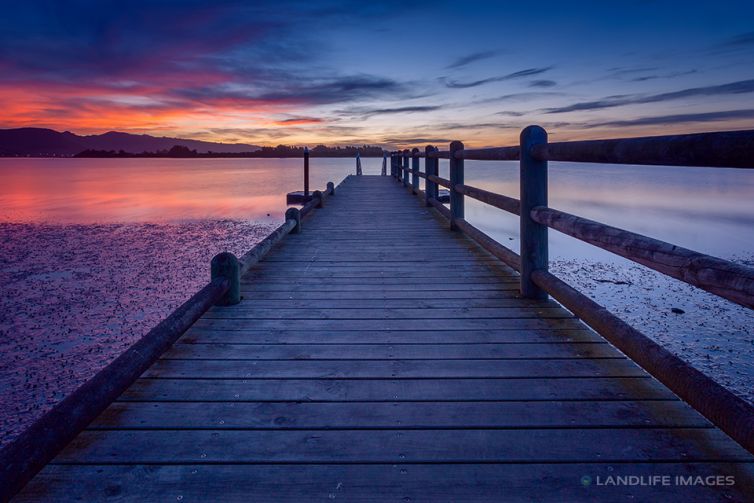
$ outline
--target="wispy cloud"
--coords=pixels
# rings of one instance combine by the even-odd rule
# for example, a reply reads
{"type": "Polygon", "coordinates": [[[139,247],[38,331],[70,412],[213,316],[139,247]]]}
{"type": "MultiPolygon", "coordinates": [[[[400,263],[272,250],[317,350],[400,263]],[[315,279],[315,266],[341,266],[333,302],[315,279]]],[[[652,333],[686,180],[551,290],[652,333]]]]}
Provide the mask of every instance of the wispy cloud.
{"type": "Polygon", "coordinates": [[[644,117],[633,119],[602,122],[589,124],[583,126],[584,128],[605,127],[651,126],[658,125],[671,125],[685,123],[708,122],[713,122],[742,119],[754,119],[754,109],[747,109],[743,110],[736,110],[702,113],[694,113],[644,117]]]}
{"type": "Polygon", "coordinates": [[[550,80],[534,80],[529,83],[529,87],[546,88],[553,87],[557,85],[556,81],[550,80]]]}
{"type": "Polygon", "coordinates": [[[663,79],[669,79],[692,74],[698,73],[698,70],[694,69],[682,71],[666,73],[662,74],[655,74],[645,75],[636,77],[629,79],[633,82],[641,82],[650,80],[663,79]]]}
{"type": "Polygon", "coordinates": [[[549,108],[542,110],[546,113],[564,113],[568,112],[596,110],[635,104],[647,104],[701,96],[716,96],[741,94],[754,92],[754,79],[718,85],[685,89],[678,91],[645,96],[639,95],[626,95],[607,97],[600,100],[585,102],[581,102],[561,107],[549,108]]]}
{"type": "Polygon", "coordinates": [[[447,88],[460,89],[475,87],[486,84],[533,76],[544,73],[552,69],[554,67],[550,66],[549,67],[537,68],[531,68],[522,70],[501,76],[488,78],[470,82],[462,82],[451,80],[444,78],[440,79],[447,88]]]}
{"type": "Polygon", "coordinates": [[[383,138],[383,143],[403,145],[430,144],[438,144],[449,143],[454,140],[445,138],[427,137],[414,137],[409,136],[405,137],[391,137],[383,138]]]}
{"type": "Polygon", "coordinates": [[[497,55],[499,53],[496,51],[482,51],[469,54],[458,58],[446,67],[446,69],[457,69],[468,65],[475,62],[491,58],[497,55]]]}
{"type": "Polygon", "coordinates": [[[275,121],[273,122],[277,125],[286,126],[298,126],[303,125],[318,124],[324,122],[323,119],[315,117],[305,117],[292,117],[275,121]]]}
{"type": "Polygon", "coordinates": [[[505,102],[526,102],[539,99],[559,96],[563,96],[563,93],[559,92],[533,91],[528,92],[512,93],[489,98],[480,99],[470,102],[469,105],[474,105],[505,102]]]}
{"type": "Polygon", "coordinates": [[[406,107],[388,108],[383,108],[371,109],[366,112],[371,115],[380,114],[412,113],[421,112],[428,112],[438,110],[442,108],[441,106],[404,106],[406,107]]]}
{"type": "Polygon", "coordinates": [[[430,112],[442,109],[444,107],[437,105],[416,105],[412,106],[408,106],[387,108],[367,107],[356,107],[335,111],[344,116],[355,116],[365,118],[377,115],[384,115],[410,113],[419,113],[430,112]]]}
{"type": "Polygon", "coordinates": [[[748,46],[750,45],[754,45],[754,30],[746,33],[742,33],[731,38],[722,43],[721,46],[726,47],[735,47],[735,48],[748,46]]]}

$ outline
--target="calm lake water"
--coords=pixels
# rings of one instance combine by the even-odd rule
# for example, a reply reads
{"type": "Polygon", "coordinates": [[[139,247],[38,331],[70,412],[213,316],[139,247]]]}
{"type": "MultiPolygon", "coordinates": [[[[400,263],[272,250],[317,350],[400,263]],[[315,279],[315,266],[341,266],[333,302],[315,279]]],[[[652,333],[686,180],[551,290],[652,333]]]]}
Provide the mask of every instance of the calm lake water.
{"type": "MultiPolygon", "coordinates": [[[[285,208],[285,192],[302,189],[302,161],[298,159],[223,159],[201,160],[163,159],[27,159],[0,159],[0,221],[34,223],[186,222],[195,219],[236,219],[278,223],[285,208]]],[[[609,166],[567,163],[550,163],[550,205],[559,209],[671,242],[675,244],[726,258],[754,252],[754,170],[636,166],[609,166]]],[[[466,183],[514,197],[518,196],[518,163],[466,161],[466,183]]],[[[467,219],[514,249],[518,248],[518,223],[516,217],[467,198],[467,219]]],[[[324,188],[327,181],[338,182],[355,169],[354,159],[311,159],[311,188],[324,188]]],[[[610,254],[551,231],[551,253],[554,258],[588,257],[603,260],[613,260],[610,254]]],[[[382,159],[364,159],[364,173],[379,175],[382,159]]],[[[441,166],[441,176],[448,176],[446,160],[441,166]]]]}

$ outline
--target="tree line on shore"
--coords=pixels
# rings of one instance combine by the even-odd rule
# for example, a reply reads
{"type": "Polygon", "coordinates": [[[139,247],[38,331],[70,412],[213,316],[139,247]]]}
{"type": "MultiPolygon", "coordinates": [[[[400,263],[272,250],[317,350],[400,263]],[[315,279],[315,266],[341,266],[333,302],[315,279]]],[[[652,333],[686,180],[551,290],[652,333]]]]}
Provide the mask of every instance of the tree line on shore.
{"type": "MultiPolygon", "coordinates": [[[[142,158],[146,157],[189,158],[269,158],[292,157],[304,157],[304,147],[281,145],[274,147],[263,147],[255,151],[234,153],[200,152],[181,145],[176,145],[168,150],[163,150],[152,152],[133,153],[124,151],[87,149],[73,156],[80,158],[142,158]]],[[[357,153],[362,157],[383,157],[383,151],[381,147],[368,145],[358,146],[331,147],[323,145],[319,145],[309,150],[310,157],[355,157],[357,153]]]]}

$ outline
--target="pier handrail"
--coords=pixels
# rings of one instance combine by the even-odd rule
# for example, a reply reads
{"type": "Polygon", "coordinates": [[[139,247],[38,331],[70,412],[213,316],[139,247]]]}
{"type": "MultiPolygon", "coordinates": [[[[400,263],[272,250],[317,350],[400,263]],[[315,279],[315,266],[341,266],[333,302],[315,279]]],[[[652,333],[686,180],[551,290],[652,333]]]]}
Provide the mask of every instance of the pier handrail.
{"type": "Polygon", "coordinates": [[[440,151],[431,145],[422,150],[414,149],[413,158],[425,157],[425,171],[411,170],[397,162],[391,163],[393,175],[449,221],[451,228],[464,233],[493,255],[520,273],[520,289],[523,297],[539,299],[551,296],[750,452],[754,453],[754,406],[736,395],[550,272],[547,229],[551,228],[746,307],[754,309],[754,268],[738,264],[547,207],[547,183],[548,160],[559,161],[621,164],[687,166],[754,169],[754,130],[633,138],[547,143],[547,131],[537,126],[529,126],[522,131],[520,144],[516,146],[466,150],[460,142],[452,142],[448,151],[440,151]],[[464,195],[519,216],[521,229],[520,249],[518,254],[464,220],[464,195]],[[520,161],[521,198],[517,199],[463,183],[464,161],[468,160],[520,161]],[[441,158],[450,160],[450,180],[437,176],[437,164],[441,158]],[[450,208],[439,202],[437,185],[450,188],[450,208]],[[417,189],[420,177],[425,179],[427,189],[423,191],[417,189]],[[409,174],[413,175],[412,183],[408,183],[409,174]]]}
{"type": "Polygon", "coordinates": [[[240,277],[267,254],[273,246],[290,233],[301,232],[301,218],[314,209],[322,207],[326,199],[335,194],[334,183],[328,182],[325,192],[315,191],[312,200],[300,209],[290,207],[285,214],[285,222],[238,259],[232,253],[224,252],[213,257],[211,265],[211,281],[119,356],[35,421],[13,440],[0,449],[0,502],[6,502],[16,494],[50,461],[117,398],[190,328],[192,324],[214,305],[228,305],[240,302],[240,277]]]}

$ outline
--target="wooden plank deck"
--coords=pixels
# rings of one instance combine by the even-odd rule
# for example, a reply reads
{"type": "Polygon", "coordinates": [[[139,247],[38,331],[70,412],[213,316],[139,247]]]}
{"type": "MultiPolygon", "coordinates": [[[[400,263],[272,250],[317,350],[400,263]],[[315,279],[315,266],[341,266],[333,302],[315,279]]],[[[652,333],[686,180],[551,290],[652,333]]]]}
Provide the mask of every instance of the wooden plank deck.
{"type": "Polygon", "coordinates": [[[302,234],[289,236],[243,278],[243,301],[237,306],[212,308],[159,360],[30,483],[16,501],[517,501],[743,501],[753,493],[753,457],[556,303],[517,298],[517,274],[445,224],[390,177],[349,177],[323,208],[304,220],[302,234]],[[735,486],[676,485],[676,477],[735,476],[735,486]],[[642,476],[643,485],[609,485],[611,479],[642,476]]]}

